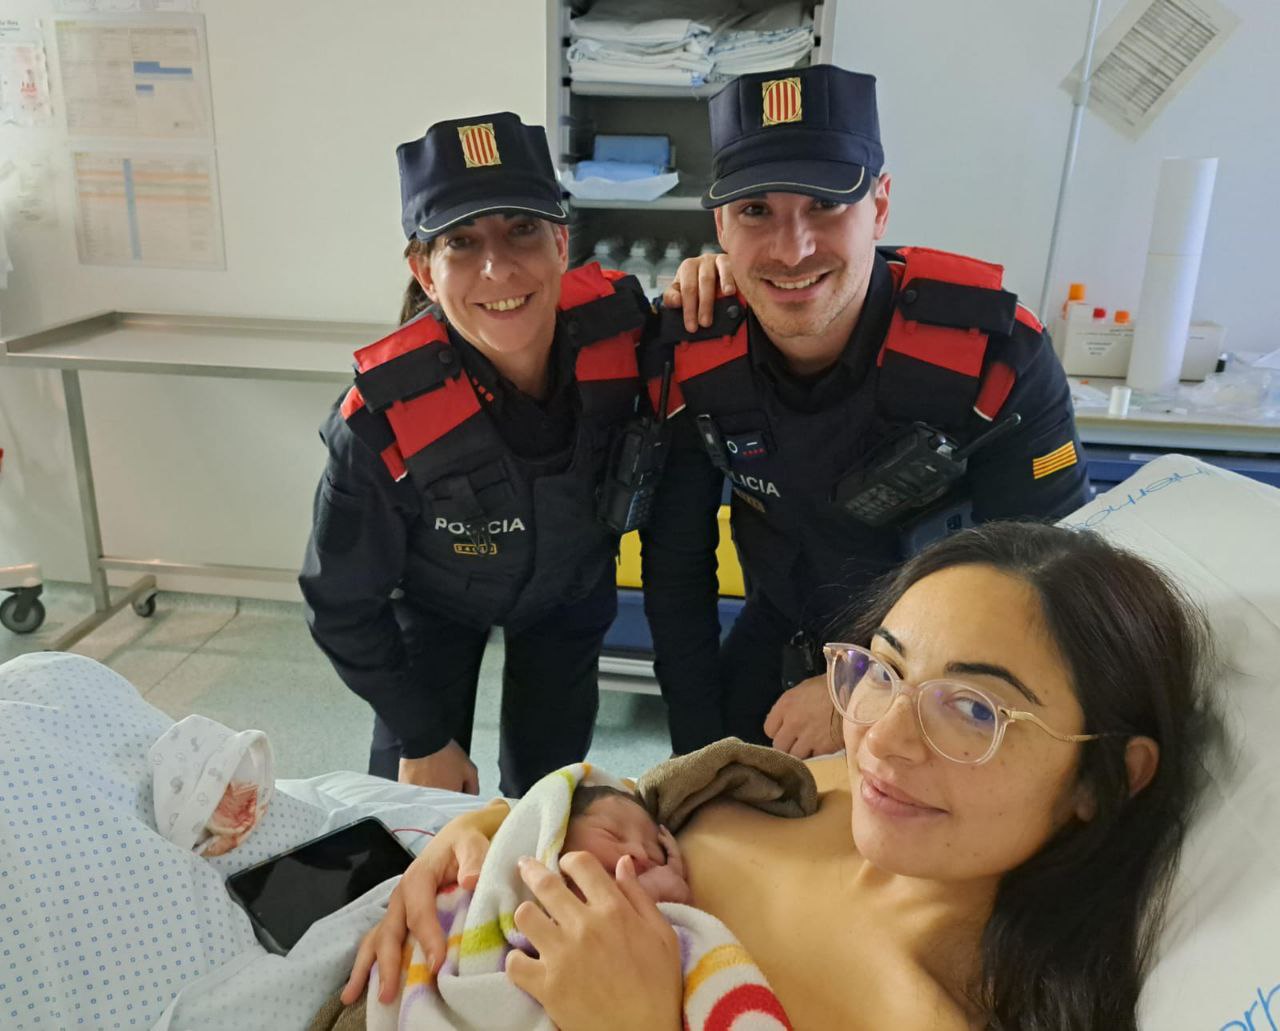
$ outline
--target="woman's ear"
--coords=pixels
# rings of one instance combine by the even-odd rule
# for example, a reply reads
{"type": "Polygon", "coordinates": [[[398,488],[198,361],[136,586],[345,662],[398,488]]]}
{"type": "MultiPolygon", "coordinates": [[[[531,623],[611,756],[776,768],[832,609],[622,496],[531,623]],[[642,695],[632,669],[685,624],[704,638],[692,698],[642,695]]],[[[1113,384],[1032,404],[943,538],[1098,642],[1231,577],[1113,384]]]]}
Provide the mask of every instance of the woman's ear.
{"type": "Polygon", "coordinates": [[[563,275],[568,269],[569,258],[568,247],[569,230],[567,226],[554,223],[551,223],[557,250],[560,271],[563,275]]]}
{"type": "Polygon", "coordinates": [[[1151,737],[1135,736],[1127,742],[1125,754],[1125,762],[1128,778],[1130,797],[1137,795],[1151,782],[1157,770],[1159,761],[1159,746],[1151,737]]]}
{"type": "Polygon", "coordinates": [[[434,283],[430,267],[429,254],[418,252],[408,256],[408,263],[410,271],[432,303],[438,303],[439,299],[434,283]]]}

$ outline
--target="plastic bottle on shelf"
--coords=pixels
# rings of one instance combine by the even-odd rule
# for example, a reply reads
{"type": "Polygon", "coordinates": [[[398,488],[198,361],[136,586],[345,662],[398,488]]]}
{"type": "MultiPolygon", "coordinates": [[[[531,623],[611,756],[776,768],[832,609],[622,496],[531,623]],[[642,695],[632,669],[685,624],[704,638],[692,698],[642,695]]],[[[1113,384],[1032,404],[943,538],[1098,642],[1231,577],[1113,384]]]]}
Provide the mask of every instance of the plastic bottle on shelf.
{"type": "Polygon", "coordinates": [[[612,244],[608,239],[599,239],[595,243],[591,260],[598,263],[603,268],[611,268],[615,266],[615,262],[612,244]]]}
{"type": "Polygon", "coordinates": [[[649,257],[650,242],[646,240],[637,240],[632,243],[629,256],[621,264],[621,271],[636,276],[645,290],[649,291],[654,289],[654,267],[649,257]]]}
{"type": "Polygon", "coordinates": [[[1092,314],[1092,310],[1086,301],[1086,284],[1078,282],[1069,283],[1068,295],[1062,306],[1059,316],[1050,328],[1054,349],[1061,360],[1065,350],[1065,341],[1068,334],[1068,327],[1070,323],[1081,318],[1088,320],[1092,314]]]}
{"type": "Polygon", "coordinates": [[[666,246],[663,258],[656,266],[655,283],[655,290],[662,294],[674,280],[680,265],[684,257],[684,249],[680,241],[670,241],[666,246]]]}

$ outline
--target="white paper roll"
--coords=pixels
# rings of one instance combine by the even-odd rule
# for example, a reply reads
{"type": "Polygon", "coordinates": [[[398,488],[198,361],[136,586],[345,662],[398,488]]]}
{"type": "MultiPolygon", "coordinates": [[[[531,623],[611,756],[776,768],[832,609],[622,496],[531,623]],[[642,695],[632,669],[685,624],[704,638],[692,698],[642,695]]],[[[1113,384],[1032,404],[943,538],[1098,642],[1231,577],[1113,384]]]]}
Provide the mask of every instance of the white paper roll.
{"type": "Polygon", "coordinates": [[[1153,254],[1199,255],[1202,250],[1210,209],[1218,161],[1215,157],[1196,159],[1165,159],[1162,163],[1148,251],[1153,254]]]}
{"type": "Polygon", "coordinates": [[[1176,389],[1186,344],[1217,165],[1217,158],[1196,159],[1167,159],[1162,163],[1144,279],[1138,305],[1127,382],[1130,387],[1148,393],[1173,393],[1176,389]]]}

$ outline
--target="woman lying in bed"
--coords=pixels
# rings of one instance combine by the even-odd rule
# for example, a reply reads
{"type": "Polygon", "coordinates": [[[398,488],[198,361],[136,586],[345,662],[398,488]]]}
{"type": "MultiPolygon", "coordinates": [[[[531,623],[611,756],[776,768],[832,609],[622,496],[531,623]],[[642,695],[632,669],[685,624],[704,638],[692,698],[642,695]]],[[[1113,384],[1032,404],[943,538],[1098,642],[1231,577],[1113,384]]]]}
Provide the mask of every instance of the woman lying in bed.
{"type": "MultiPolygon", "coordinates": [[[[952,536],[911,561],[883,589],[841,644],[827,645],[828,675],[848,752],[811,763],[823,796],[816,816],[782,821],[728,802],[708,805],[679,836],[697,904],[726,922],[767,976],[796,1028],[1134,1028],[1136,1003],[1164,897],[1197,786],[1195,777],[1211,723],[1199,686],[1209,641],[1203,619],[1158,570],[1092,535],[1039,525],[998,524],[952,536]]],[[[679,1028],[680,966],[677,938],[624,864],[610,872],[581,852],[561,860],[583,898],[538,864],[526,864],[525,878],[543,908],[525,902],[514,917],[540,956],[513,955],[507,973],[565,1029],[598,1028],[604,1012],[611,1028],[679,1028]]],[[[454,820],[406,874],[382,923],[363,941],[343,1001],[357,998],[374,958],[393,968],[410,931],[435,958],[445,953],[433,903],[438,884],[472,880],[503,811],[500,804],[454,820]]]]}

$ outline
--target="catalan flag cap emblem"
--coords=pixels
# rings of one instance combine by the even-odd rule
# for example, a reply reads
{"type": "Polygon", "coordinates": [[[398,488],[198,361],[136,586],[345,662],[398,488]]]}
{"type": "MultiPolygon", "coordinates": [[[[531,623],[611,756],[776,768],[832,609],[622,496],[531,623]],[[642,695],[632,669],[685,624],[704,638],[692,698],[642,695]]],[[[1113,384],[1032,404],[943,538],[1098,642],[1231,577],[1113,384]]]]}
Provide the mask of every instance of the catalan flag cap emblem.
{"type": "Polygon", "coordinates": [[[543,127],[525,125],[515,113],[500,112],[434,123],[423,137],[397,147],[402,203],[402,226],[408,239],[428,240],[458,224],[494,214],[524,213],[560,224],[569,221],[543,127]]]}
{"type": "Polygon", "coordinates": [[[828,65],[815,65],[806,68],[750,74],[735,79],[711,99],[709,107],[713,156],[713,181],[702,201],[702,207],[713,208],[738,199],[771,192],[800,193],[839,203],[853,203],[862,198],[883,166],[884,156],[880,141],[874,77],[828,65]]]}
{"type": "Polygon", "coordinates": [[[1034,458],[1032,462],[1032,471],[1033,479],[1040,479],[1076,464],[1079,460],[1074,440],[1069,440],[1065,444],[1042,456],[1034,458]]]}
{"type": "Polygon", "coordinates": [[[483,123],[457,127],[466,168],[473,168],[493,166],[501,164],[501,159],[492,123],[483,123]]]}
{"type": "Polygon", "coordinates": [[[762,83],[762,125],[767,126],[798,122],[802,121],[802,92],[801,79],[796,76],[782,79],[769,80],[762,83]]]}

